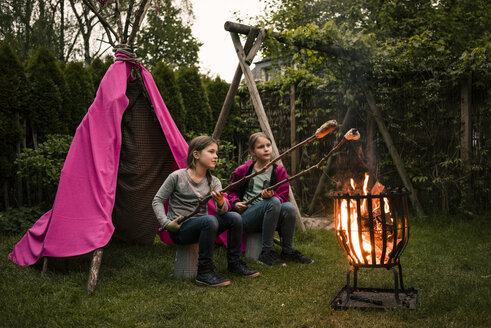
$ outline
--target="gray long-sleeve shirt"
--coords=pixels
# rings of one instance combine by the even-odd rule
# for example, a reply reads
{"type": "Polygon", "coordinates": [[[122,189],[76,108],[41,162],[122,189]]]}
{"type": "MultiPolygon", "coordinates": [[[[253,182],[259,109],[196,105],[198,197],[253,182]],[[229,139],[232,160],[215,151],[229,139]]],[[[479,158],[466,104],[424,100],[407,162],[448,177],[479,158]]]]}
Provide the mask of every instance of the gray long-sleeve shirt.
{"type": "MultiPolygon", "coordinates": [[[[165,228],[165,226],[180,215],[185,216],[193,212],[199,202],[198,197],[205,197],[210,194],[210,188],[206,177],[199,182],[193,181],[189,175],[186,169],[180,169],[171,173],[164,182],[155,196],[152,202],[152,207],[161,226],[165,228]],[[164,205],[169,197],[168,213],[166,213],[164,205]]],[[[220,180],[212,175],[212,185],[214,190],[218,191],[222,189],[220,180]]],[[[217,214],[220,215],[228,211],[228,207],[226,201],[222,208],[218,208],[216,202],[217,214]]],[[[206,215],[207,211],[206,203],[204,204],[198,213],[192,217],[197,217],[206,215]]]]}

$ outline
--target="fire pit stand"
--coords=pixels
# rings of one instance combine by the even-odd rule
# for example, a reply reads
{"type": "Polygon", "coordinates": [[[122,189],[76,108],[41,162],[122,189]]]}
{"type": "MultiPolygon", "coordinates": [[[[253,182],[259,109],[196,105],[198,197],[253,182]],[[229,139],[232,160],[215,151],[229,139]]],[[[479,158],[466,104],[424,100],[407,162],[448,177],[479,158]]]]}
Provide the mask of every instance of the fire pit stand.
{"type": "Polygon", "coordinates": [[[357,193],[353,195],[337,193],[330,196],[334,201],[336,237],[340,246],[346,254],[351,266],[347,273],[347,283],[332,301],[331,306],[336,309],[359,308],[402,308],[415,309],[417,304],[417,291],[412,288],[405,289],[403,281],[402,268],[400,261],[400,256],[407,244],[409,236],[409,225],[407,197],[410,193],[404,189],[394,189],[386,193],[361,195],[357,193]],[[359,268],[383,268],[393,271],[394,279],[394,289],[358,288],[358,272],[359,268]],[[353,285],[351,285],[351,272],[353,272],[353,285]]]}

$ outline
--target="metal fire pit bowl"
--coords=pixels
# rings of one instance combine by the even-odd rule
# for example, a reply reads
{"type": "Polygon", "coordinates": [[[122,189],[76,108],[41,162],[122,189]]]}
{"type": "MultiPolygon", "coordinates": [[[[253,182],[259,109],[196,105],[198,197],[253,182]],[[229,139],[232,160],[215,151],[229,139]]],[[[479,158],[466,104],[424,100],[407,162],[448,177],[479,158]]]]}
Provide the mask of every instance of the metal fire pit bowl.
{"type": "Polygon", "coordinates": [[[347,274],[347,283],[330,304],[334,309],[360,308],[401,308],[415,309],[417,302],[417,291],[412,288],[404,289],[400,257],[406,246],[409,238],[408,196],[410,193],[405,189],[397,188],[386,193],[361,195],[357,194],[339,193],[329,196],[334,200],[334,215],[336,235],[338,243],[346,255],[351,266],[347,274]],[[394,289],[357,288],[357,276],[359,268],[383,268],[393,271],[395,285],[394,289]],[[351,271],[353,274],[353,287],[350,282],[351,271]]]}

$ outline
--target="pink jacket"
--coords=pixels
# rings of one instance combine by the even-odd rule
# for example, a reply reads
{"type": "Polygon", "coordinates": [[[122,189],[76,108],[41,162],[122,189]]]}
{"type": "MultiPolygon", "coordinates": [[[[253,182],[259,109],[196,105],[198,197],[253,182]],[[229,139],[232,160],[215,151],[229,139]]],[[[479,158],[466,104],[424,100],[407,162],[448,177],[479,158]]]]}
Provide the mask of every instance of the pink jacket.
{"type": "MultiPolygon", "coordinates": [[[[239,186],[230,189],[228,194],[228,198],[233,209],[233,207],[236,202],[243,201],[243,197],[248,184],[252,182],[250,179],[239,186]]],[[[254,161],[250,160],[244,164],[238,167],[234,172],[231,183],[239,180],[245,176],[252,173],[254,161]]],[[[277,164],[273,164],[273,170],[271,176],[271,185],[273,185],[289,177],[285,168],[282,166],[277,164]]],[[[274,195],[280,199],[281,203],[287,202],[289,198],[289,183],[284,183],[276,189],[274,195]]]]}

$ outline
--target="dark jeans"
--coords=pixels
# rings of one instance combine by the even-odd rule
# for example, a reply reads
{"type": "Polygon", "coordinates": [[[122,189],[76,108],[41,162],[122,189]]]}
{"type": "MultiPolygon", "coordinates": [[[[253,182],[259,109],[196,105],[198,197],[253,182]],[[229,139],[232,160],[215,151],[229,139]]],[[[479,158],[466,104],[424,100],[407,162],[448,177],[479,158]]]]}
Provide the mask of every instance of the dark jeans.
{"type": "Polygon", "coordinates": [[[292,203],[288,202],[281,203],[279,199],[274,196],[268,199],[265,199],[251,206],[242,213],[243,230],[248,233],[257,232],[262,232],[262,246],[263,250],[272,249],[274,245],[273,239],[275,230],[278,230],[280,236],[282,241],[282,248],[284,252],[289,253],[293,252],[293,241],[295,229],[296,217],[296,213],[295,208],[292,203]]]}
{"type": "Polygon", "coordinates": [[[228,212],[222,215],[207,215],[187,220],[182,225],[179,231],[170,233],[172,240],[177,244],[186,244],[199,243],[198,270],[203,271],[214,269],[213,260],[213,250],[216,237],[224,231],[228,230],[227,239],[228,244],[227,253],[227,259],[229,263],[234,263],[239,260],[241,253],[242,227],[242,219],[239,213],[233,212],[228,212]]]}

